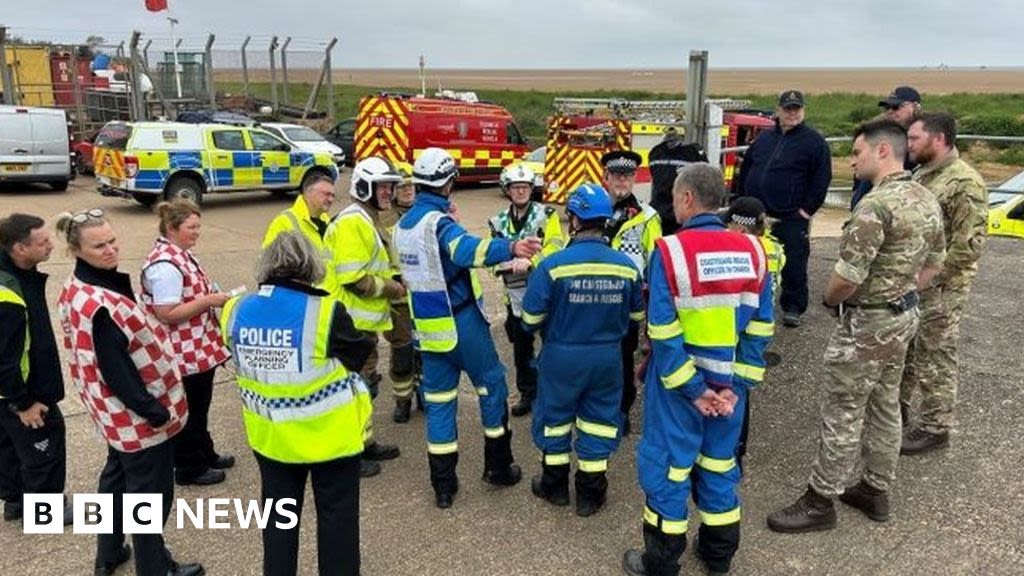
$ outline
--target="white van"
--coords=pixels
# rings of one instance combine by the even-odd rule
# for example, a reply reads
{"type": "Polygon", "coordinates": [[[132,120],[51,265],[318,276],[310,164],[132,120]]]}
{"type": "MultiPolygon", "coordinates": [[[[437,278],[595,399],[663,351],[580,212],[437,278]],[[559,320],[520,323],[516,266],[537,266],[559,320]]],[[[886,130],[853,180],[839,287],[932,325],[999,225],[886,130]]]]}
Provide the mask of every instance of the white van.
{"type": "Polygon", "coordinates": [[[331,154],[338,166],[343,165],[346,159],[344,151],[338,146],[328,141],[320,134],[308,127],[296,124],[276,123],[261,123],[260,127],[283,139],[301,150],[315,153],[319,152],[331,154]]]}
{"type": "Polygon", "coordinates": [[[37,182],[48,183],[56,190],[65,190],[73,176],[70,148],[70,140],[66,113],[61,109],[0,105],[0,182],[37,182]]]}

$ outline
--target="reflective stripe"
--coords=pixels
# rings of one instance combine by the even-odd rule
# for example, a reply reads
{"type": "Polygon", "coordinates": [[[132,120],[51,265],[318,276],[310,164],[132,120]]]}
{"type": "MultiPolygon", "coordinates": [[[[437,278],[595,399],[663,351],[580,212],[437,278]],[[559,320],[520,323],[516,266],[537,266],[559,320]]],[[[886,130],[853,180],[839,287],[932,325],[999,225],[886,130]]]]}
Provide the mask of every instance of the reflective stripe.
{"type": "Polygon", "coordinates": [[[666,534],[675,535],[685,534],[687,527],[687,521],[678,521],[666,520],[648,507],[645,506],[644,513],[644,518],[645,522],[658,528],[662,532],[666,534]]]}
{"type": "Polygon", "coordinates": [[[307,396],[299,398],[268,398],[246,388],[240,389],[242,403],[245,409],[272,422],[285,422],[318,417],[351,402],[357,393],[366,393],[365,385],[357,374],[351,374],[344,379],[333,383],[307,396]]]}
{"type": "Polygon", "coordinates": [[[722,526],[740,522],[741,518],[740,508],[738,507],[729,511],[721,513],[711,513],[698,509],[701,515],[703,525],[710,526],[722,526]]]}
{"type": "Polygon", "coordinates": [[[686,343],[704,347],[725,347],[734,348],[737,342],[735,307],[707,307],[695,309],[678,309],[677,313],[680,320],[680,324],[688,328],[683,336],[686,343]]]}
{"type": "Polygon", "coordinates": [[[668,472],[668,480],[675,482],[683,482],[687,480],[689,476],[692,469],[689,467],[685,468],[681,468],[670,466],[668,472]]]}
{"type": "Polygon", "coordinates": [[[379,312],[370,311],[351,306],[346,308],[349,315],[353,320],[362,320],[373,323],[379,323],[390,319],[390,310],[379,312]]]}
{"type": "Polygon", "coordinates": [[[713,359],[693,354],[692,357],[696,365],[701,368],[724,375],[731,375],[733,371],[734,362],[713,359]]]}
{"type": "Polygon", "coordinates": [[[458,449],[457,442],[441,443],[428,443],[427,447],[429,454],[442,455],[456,453],[458,449]]]}
{"type": "Polygon", "coordinates": [[[645,317],[645,313],[642,311],[632,312],[629,315],[629,319],[638,322],[643,321],[645,317]]]}
{"type": "Polygon", "coordinates": [[[587,421],[577,416],[576,423],[577,430],[594,436],[612,439],[616,439],[618,432],[618,427],[607,425],[587,421]]]}
{"type": "Polygon", "coordinates": [[[367,263],[357,262],[341,264],[335,266],[335,273],[341,274],[351,272],[356,272],[361,270],[368,265],[367,263]]]}
{"type": "Polygon", "coordinates": [[[608,465],[608,459],[592,460],[587,460],[579,459],[578,464],[579,470],[583,472],[594,473],[607,471],[608,465]]]}
{"type": "Polygon", "coordinates": [[[486,260],[487,252],[489,248],[491,240],[489,239],[481,239],[475,250],[473,262],[475,267],[483,267],[486,260]]]}
{"type": "Polygon", "coordinates": [[[734,375],[756,382],[762,382],[765,374],[765,368],[737,362],[734,366],[734,375]]]}
{"type": "Polygon", "coordinates": [[[439,403],[445,403],[450,402],[456,399],[458,395],[458,389],[456,388],[442,392],[428,392],[424,393],[424,399],[426,402],[439,403]]]}
{"type": "MultiPolygon", "coordinates": [[[[27,306],[23,298],[15,291],[5,286],[0,285],[0,302],[6,302],[19,306],[25,310],[26,325],[25,334],[19,366],[21,375],[23,381],[27,381],[30,371],[29,351],[30,347],[30,331],[27,326],[28,320],[27,306]]],[[[4,398],[1,394],[0,398],[4,398]]]]}
{"type": "Polygon", "coordinates": [[[648,324],[648,335],[653,340],[665,340],[680,336],[683,334],[682,327],[678,321],[673,321],[672,323],[659,325],[653,324],[648,324]]]}
{"type": "Polygon", "coordinates": [[[563,278],[587,275],[606,276],[611,276],[634,280],[638,279],[638,271],[631,267],[613,264],[605,264],[589,263],[587,264],[574,264],[554,267],[549,270],[549,275],[552,280],[557,280],[563,278]]]}
{"type": "Polygon", "coordinates": [[[696,375],[696,367],[693,358],[690,358],[674,372],[667,376],[661,377],[661,382],[666,389],[672,389],[677,388],[685,384],[696,375]]]}
{"type": "Polygon", "coordinates": [[[494,439],[500,438],[505,434],[505,430],[504,426],[500,426],[492,428],[484,428],[485,437],[494,439]]]}
{"type": "Polygon", "coordinates": [[[573,423],[570,422],[565,424],[556,426],[544,426],[543,431],[544,437],[558,437],[570,434],[572,430],[573,423]]]}
{"type": "Polygon", "coordinates": [[[755,336],[772,337],[774,333],[774,322],[764,322],[753,320],[748,323],[744,333],[755,336]]]}
{"type": "Polygon", "coordinates": [[[720,473],[725,473],[733,469],[736,465],[735,458],[721,459],[711,458],[699,453],[696,462],[697,466],[711,472],[720,473]]]}
{"type": "Polygon", "coordinates": [[[485,387],[476,387],[475,390],[478,396],[482,397],[490,395],[489,394],[489,390],[485,387]]]}
{"type": "Polygon", "coordinates": [[[522,316],[522,320],[527,324],[533,325],[537,325],[543,322],[546,317],[546,313],[536,314],[532,314],[524,310],[523,309],[522,316]]]}
{"type": "Polygon", "coordinates": [[[570,455],[567,453],[562,453],[558,454],[542,454],[542,463],[555,466],[560,465],[568,465],[570,462],[570,455]]]}

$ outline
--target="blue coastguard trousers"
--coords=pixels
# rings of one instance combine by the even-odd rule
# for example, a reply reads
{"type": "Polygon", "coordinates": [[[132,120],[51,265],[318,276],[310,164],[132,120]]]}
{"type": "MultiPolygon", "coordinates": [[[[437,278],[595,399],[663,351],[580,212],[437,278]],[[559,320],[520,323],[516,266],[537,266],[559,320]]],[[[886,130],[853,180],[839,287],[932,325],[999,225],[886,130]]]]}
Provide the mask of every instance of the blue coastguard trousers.
{"type": "MultiPolygon", "coordinates": [[[[737,442],[740,434],[747,396],[746,386],[736,386],[733,390],[739,398],[731,417],[704,417],[692,403],[681,396],[673,396],[672,420],[663,419],[657,424],[679,426],[683,434],[676,436],[682,440],[672,446],[662,447],[642,442],[638,450],[637,464],[641,486],[646,496],[645,521],[667,534],[684,534],[688,515],[687,500],[692,491],[704,527],[712,528],[738,526],[740,519],[740,503],[738,488],[741,474],[734,457],[737,442]]],[[[736,551],[730,542],[729,558],[736,551]]]]}
{"type": "Polygon", "coordinates": [[[532,431],[534,442],[548,465],[568,465],[572,431],[576,427],[575,449],[581,472],[602,472],[606,470],[608,456],[618,448],[621,416],[619,408],[622,392],[620,347],[618,343],[603,345],[571,345],[545,342],[538,360],[539,374],[538,397],[535,405],[532,431]]]}
{"type": "Polygon", "coordinates": [[[508,392],[505,377],[505,369],[500,361],[493,342],[488,324],[477,306],[471,305],[457,312],[455,317],[458,334],[458,343],[452,351],[444,353],[422,352],[423,373],[421,385],[425,404],[428,448],[428,453],[434,455],[453,454],[457,452],[457,413],[458,385],[462,371],[467,373],[478,395],[485,436],[489,438],[502,438],[506,432],[506,405],[508,392]]]}

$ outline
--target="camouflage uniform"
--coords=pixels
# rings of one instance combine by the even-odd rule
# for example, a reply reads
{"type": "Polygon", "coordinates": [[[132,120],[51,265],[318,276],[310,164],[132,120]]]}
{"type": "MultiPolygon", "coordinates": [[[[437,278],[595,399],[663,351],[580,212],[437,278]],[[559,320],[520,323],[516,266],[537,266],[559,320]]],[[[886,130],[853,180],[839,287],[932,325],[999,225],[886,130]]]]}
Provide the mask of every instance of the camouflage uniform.
{"type": "Polygon", "coordinates": [[[944,256],[944,249],[940,208],[930,191],[912,181],[909,171],[885,177],[857,206],[844,227],[835,274],[860,286],[847,301],[824,355],[824,393],[821,405],[822,421],[819,446],[809,482],[811,487],[822,496],[833,497],[841,493],[859,454],[863,428],[863,451],[866,467],[865,482],[885,492],[894,478],[901,440],[901,424],[898,399],[898,388],[906,351],[918,325],[918,311],[913,309],[900,313],[878,306],[894,301],[915,290],[916,276],[923,266],[940,267],[944,256]]]}
{"type": "Polygon", "coordinates": [[[959,379],[958,346],[960,321],[967,302],[970,285],[977,272],[977,263],[986,240],[986,226],[988,211],[988,192],[982,177],[960,158],[955,148],[949,157],[937,164],[922,166],[915,171],[913,178],[931,191],[939,202],[943,215],[947,254],[943,269],[932,286],[922,293],[920,326],[908,352],[900,393],[900,402],[907,407],[915,389],[920,388],[922,397],[918,428],[933,434],[947,433],[952,424],[959,379]]]}

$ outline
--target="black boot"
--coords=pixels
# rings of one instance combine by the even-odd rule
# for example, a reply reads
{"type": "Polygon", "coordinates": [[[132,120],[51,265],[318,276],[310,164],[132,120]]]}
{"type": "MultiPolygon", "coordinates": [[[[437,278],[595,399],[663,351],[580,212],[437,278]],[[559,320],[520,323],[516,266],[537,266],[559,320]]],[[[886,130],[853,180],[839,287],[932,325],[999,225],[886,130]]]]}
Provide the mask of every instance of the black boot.
{"type": "Polygon", "coordinates": [[[862,479],[858,484],[845,490],[838,498],[842,502],[861,511],[870,519],[877,522],[885,522],[889,520],[890,508],[887,493],[872,487],[862,479]]]}
{"type": "Polygon", "coordinates": [[[570,467],[568,464],[562,465],[553,465],[543,464],[543,473],[533,477],[531,484],[532,493],[536,496],[545,500],[554,506],[567,506],[569,502],[569,483],[568,485],[570,467]]]}
{"type": "Polygon", "coordinates": [[[204,576],[206,572],[203,566],[198,563],[180,564],[176,562],[172,561],[171,566],[167,573],[167,576],[204,576]]]}
{"type": "Polygon", "coordinates": [[[525,416],[531,412],[533,399],[525,396],[521,396],[517,404],[511,408],[511,412],[512,416],[517,417],[525,416]]]}
{"type": "Polygon", "coordinates": [[[456,472],[458,460],[458,452],[447,454],[428,454],[428,460],[430,469],[431,483],[435,493],[436,503],[439,508],[447,508],[452,505],[453,499],[458,490],[458,480],[456,472]]]}
{"type": "Polygon", "coordinates": [[[645,523],[643,529],[645,548],[643,552],[636,549],[627,550],[623,557],[622,567],[625,572],[632,576],[674,576],[679,574],[680,567],[679,560],[686,546],[686,539],[685,534],[675,535],[664,534],[655,527],[645,523]]]}
{"type": "Polygon", "coordinates": [[[375,441],[365,446],[362,455],[363,460],[380,461],[389,460],[397,458],[400,454],[400,449],[395,445],[382,444],[375,441]]]}
{"type": "Polygon", "coordinates": [[[409,422],[411,416],[412,398],[400,398],[396,399],[396,403],[393,414],[393,422],[398,423],[405,423],[409,422]]]}
{"type": "Polygon", "coordinates": [[[836,525],[836,514],[832,500],[819,494],[808,485],[807,491],[793,504],[768,515],[767,524],[772,531],[783,533],[801,533],[834,529],[836,525]]]}
{"type": "Polygon", "coordinates": [[[503,419],[503,425],[505,432],[501,437],[495,438],[485,437],[484,468],[483,479],[488,483],[499,486],[511,486],[517,484],[521,478],[521,470],[519,466],[514,464],[511,448],[512,431],[508,426],[508,418],[507,413],[503,419]]]}
{"type": "Polygon", "coordinates": [[[5,521],[12,521],[21,520],[23,516],[23,503],[20,497],[17,499],[9,500],[4,502],[3,517],[5,521]]]}
{"type": "Polygon", "coordinates": [[[176,470],[175,475],[175,483],[180,486],[195,485],[202,486],[218,484],[225,481],[226,477],[225,473],[221,470],[211,468],[207,468],[199,473],[189,471],[184,473],[180,470],[176,470]]]}
{"type": "Polygon", "coordinates": [[[97,560],[94,566],[94,576],[112,576],[117,570],[121,566],[130,560],[132,555],[132,548],[127,544],[123,544],[121,548],[113,559],[102,562],[97,560]]]}
{"type": "Polygon", "coordinates": [[[936,434],[927,432],[918,428],[914,428],[903,436],[900,451],[900,455],[916,455],[948,447],[949,443],[949,434],[946,432],[936,434]]]}
{"type": "Polygon", "coordinates": [[[381,465],[376,461],[361,459],[360,462],[360,478],[367,478],[375,476],[381,473],[382,469],[381,465]]]}
{"type": "Polygon", "coordinates": [[[599,511],[605,504],[608,483],[604,472],[586,472],[578,470],[575,475],[576,501],[576,514],[581,517],[588,517],[599,511]]]}
{"type": "Polygon", "coordinates": [[[707,567],[709,574],[727,574],[731,567],[731,561],[738,549],[740,538],[740,523],[736,522],[731,524],[718,526],[709,526],[705,524],[700,525],[696,549],[697,554],[707,567]]]}

